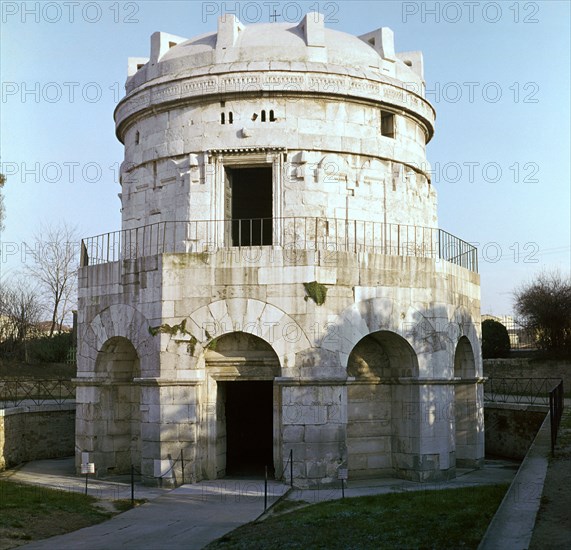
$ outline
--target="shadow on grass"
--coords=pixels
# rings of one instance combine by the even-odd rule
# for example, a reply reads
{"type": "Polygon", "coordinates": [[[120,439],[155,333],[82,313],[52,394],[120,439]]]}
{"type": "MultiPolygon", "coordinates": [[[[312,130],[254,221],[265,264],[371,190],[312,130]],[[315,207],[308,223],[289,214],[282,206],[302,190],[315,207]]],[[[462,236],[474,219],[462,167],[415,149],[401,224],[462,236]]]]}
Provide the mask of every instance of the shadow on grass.
{"type": "Polygon", "coordinates": [[[476,548],[507,489],[509,484],[454,489],[405,492],[352,498],[316,504],[258,522],[250,523],[235,530],[207,546],[208,550],[231,549],[307,549],[321,549],[438,548],[476,548]]]}

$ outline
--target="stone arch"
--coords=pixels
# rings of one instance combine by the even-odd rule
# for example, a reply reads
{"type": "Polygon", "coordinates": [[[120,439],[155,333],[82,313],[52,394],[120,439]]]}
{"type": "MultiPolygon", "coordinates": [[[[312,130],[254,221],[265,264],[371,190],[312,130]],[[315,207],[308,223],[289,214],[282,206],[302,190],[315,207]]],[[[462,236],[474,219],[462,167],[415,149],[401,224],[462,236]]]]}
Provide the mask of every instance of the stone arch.
{"type": "Polygon", "coordinates": [[[473,376],[482,376],[482,366],[479,323],[477,324],[469,310],[463,306],[459,306],[454,311],[450,318],[449,329],[447,332],[447,336],[451,344],[451,349],[456,351],[459,341],[464,337],[467,339],[470,345],[474,363],[474,371],[473,376]]]}
{"type": "Polygon", "coordinates": [[[270,380],[280,375],[280,366],[278,357],[272,347],[263,339],[250,333],[242,332],[231,332],[218,337],[208,346],[205,352],[205,364],[209,373],[215,371],[226,377],[235,377],[260,380],[270,380]]]}
{"type": "Polygon", "coordinates": [[[95,363],[95,373],[97,377],[103,378],[108,382],[130,382],[135,378],[140,376],[140,366],[139,357],[131,341],[124,337],[120,336],[113,336],[104,343],[98,353],[95,363]]]}
{"type": "Polygon", "coordinates": [[[210,479],[222,477],[226,475],[263,474],[265,465],[272,474],[280,456],[280,416],[278,392],[273,380],[280,375],[280,365],[278,357],[270,344],[254,334],[236,331],[221,335],[211,341],[204,354],[206,375],[205,391],[207,410],[211,411],[202,437],[203,455],[206,459],[202,466],[203,475],[210,479]]]}
{"type": "Polygon", "coordinates": [[[381,330],[370,334],[364,337],[355,345],[348,359],[347,368],[348,375],[361,379],[370,378],[388,379],[402,377],[418,377],[418,362],[416,354],[413,348],[402,336],[390,331],[381,330]]]}
{"type": "MultiPolygon", "coordinates": [[[[99,313],[85,329],[82,336],[78,339],[80,348],[79,355],[96,361],[97,355],[108,341],[115,337],[122,337],[128,340],[134,347],[139,358],[141,373],[149,376],[158,375],[158,361],[152,361],[152,357],[155,352],[156,345],[149,331],[149,323],[145,316],[132,306],[121,304],[116,304],[110,306],[99,313]]],[[[84,370],[80,367],[84,364],[82,360],[79,364],[79,371],[84,370]]]]}
{"type": "MultiPolygon", "coordinates": [[[[324,337],[317,343],[320,347],[339,354],[341,364],[347,365],[349,356],[361,339],[373,333],[385,331],[400,337],[408,343],[413,353],[417,355],[423,351],[418,345],[413,328],[419,324],[423,317],[416,309],[408,305],[403,305],[389,297],[361,298],[356,290],[356,297],[358,301],[341,312],[332,324],[335,330],[335,338],[324,337]]],[[[363,292],[369,290],[364,288],[363,292]]]]}
{"type": "Polygon", "coordinates": [[[418,425],[414,423],[415,414],[405,415],[405,405],[419,402],[415,398],[417,386],[407,383],[401,379],[417,379],[419,370],[417,355],[408,341],[403,337],[391,331],[381,330],[366,335],[355,345],[349,356],[347,364],[348,382],[347,405],[347,439],[348,467],[352,477],[371,477],[406,468],[406,464],[410,463],[414,439],[418,434],[418,425]]]}
{"type": "Polygon", "coordinates": [[[141,458],[141,387],[134,380],[140,377],[140,363],[138,353],[130,340],[122,336],[113,336],[103,343],[95,361],[95,373],[97,378],[101,378],[101,382],[96,389],[98,400],[92,405],[95,412],[89,420],[94,424],[95,437],[93,445],[94,459],[100,474],[109,474],[128,473],[132,465],[139,465],[141,458]]]}
{"type": "Polygon", "coordinates": [[[456,466],[476,466],[481,459],[479,447],[479,433],[481,429],[478,404],[478,385],[475,379],[476,373],[475,359],[471,343],[467,336],[461,336],[458,341],[454,356],[454,376],[456,380],[455,388],[454,427],[456,450],[456,466]]]}
{"type": "Polygon", "coordinates": [[[465,379],[470,379],[476,377],[476,370],[475,359],[471,343],[467,336],[461,336],[458,341],[454,356],[454,378],[459,377],[465,379]]]}
{"type": "Polygon", "coordinates": [[[254,335],[268,343],[278,357],[282,376],[295,376],[299,374],[299,369],[295,366],[297,354],[311,345],[305,333],[296,321],[282,310],[271,304],[259,300],[246,298],[231,298],[216,301],[198,309],[189,316],[190,322],[187,326],[187,330],[195,337],[200,345],[196,347],[195,355],[204,354],[209,344],[214,340],[226,334],[240,332],[254,335]]]}

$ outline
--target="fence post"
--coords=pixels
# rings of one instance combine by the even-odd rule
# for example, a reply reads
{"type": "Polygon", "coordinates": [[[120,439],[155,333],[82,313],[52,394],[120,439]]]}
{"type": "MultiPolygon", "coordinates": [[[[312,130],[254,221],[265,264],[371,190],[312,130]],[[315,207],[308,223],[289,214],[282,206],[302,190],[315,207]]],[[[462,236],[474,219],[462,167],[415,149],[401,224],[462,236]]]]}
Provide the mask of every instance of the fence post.
{"type": "Polygon", "coordinates": [[[268,482],[268,476],[267,465],[265,465],[265,470],[264,489],[264,511],[266,511],[267,507],[267,502],[268,482]]]}
{"type": "Polygon", "coordinates": [[[290,449],[290,454],[289,458],[290,462],[290,487],[293,487],[293,449],[290,449]]]}

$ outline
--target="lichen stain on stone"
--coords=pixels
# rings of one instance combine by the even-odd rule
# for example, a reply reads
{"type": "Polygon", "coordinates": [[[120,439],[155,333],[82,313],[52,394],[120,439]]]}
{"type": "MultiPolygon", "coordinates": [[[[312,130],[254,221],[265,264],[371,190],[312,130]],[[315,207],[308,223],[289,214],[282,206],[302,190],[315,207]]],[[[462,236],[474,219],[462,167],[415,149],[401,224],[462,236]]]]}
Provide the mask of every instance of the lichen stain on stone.
{"type": "Polygon", "coordinates": [[[172,337],[178,333],[185,334],[192,336],[186,329],[186,318],[182,322],[177,325],[170,325],[166,323],[158,326],[153,327],[149,326],[148,329],[149,333],[153,336],[155,336],[160,333],[165,334],[170,334],[172,337]]]}
{"type": "Polygon", "coordinates": [[[305,298],[306,302],[309,297],[319,306],[325,303],[327,291],[327,288],[322,284],[314,281],[307,283],[303,283],[307,295],[305,298]]]}

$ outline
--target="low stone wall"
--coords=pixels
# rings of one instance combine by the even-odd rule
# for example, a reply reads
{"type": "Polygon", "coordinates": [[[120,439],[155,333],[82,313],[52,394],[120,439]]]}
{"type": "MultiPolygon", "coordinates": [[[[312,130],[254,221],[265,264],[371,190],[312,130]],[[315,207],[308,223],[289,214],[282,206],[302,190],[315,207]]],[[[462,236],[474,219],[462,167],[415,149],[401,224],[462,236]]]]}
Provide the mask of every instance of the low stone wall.
{"type": "Polygon", "coordinates": [[[520,460],[524,458],[548,412],[548,408],[544,406],[536,406],[505,403],[485,404],[484,414],[485,424],[485,448],[486,456],[494,456],[520,460]]]}
{"type": "Polygon", "coordinates": [[[483,368],[484,376],[498,378],[559,378],[563,379],[565,393],[571,392],[571,360],[537,360],[529,358],[511,359],[485,359],[483,362],[483,368]]]}
{"type": "Polygon", "coordinates": [[[75,426],[75,402],[61,404],[25,405],[0,410],[0,471],[26,461],[69,456],[74,454],[75,426]]]}

